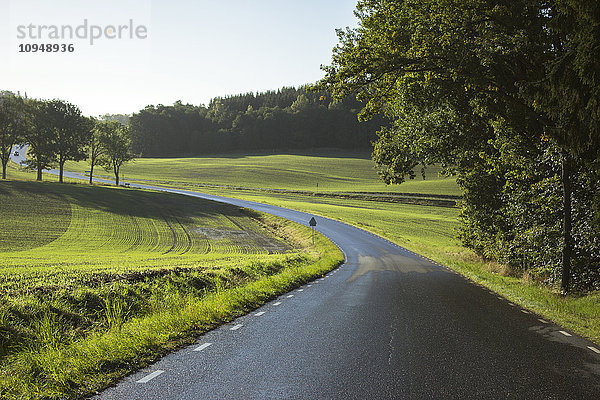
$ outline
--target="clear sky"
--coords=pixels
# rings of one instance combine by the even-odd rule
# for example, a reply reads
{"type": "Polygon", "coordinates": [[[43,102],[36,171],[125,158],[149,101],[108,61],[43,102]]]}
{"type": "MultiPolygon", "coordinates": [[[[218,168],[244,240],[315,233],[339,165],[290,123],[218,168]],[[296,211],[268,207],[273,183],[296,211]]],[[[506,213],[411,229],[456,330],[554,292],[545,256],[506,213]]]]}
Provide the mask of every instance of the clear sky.
{"type": "Polygon", "coordinates": [[[171,104],[177,100],[194,104],[207,104],[212,97],[248,92],[253,92],[311,83],[324,76],[319,65],[330,63],[332,49],[337,43],[335,29],[356,26],[355,0],[105,0],[0,0],[0,90],[7,90],[42,99],[60,98],[78,105],[84,114],[96,116],[106,113],[133,113],[150,104],[171,104]],[[20,46],[43,43],[73,45],[74,52],[20,52],[20,46]]]}

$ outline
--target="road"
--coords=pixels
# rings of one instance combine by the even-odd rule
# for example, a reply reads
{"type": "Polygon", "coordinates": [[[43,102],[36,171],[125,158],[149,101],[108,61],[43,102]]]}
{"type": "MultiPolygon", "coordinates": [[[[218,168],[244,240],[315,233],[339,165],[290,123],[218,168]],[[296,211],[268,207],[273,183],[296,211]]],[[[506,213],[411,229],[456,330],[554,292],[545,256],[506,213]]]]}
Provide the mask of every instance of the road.
{"type": "MultiPolygon", "coordinates": [[[[324,277],[270,302],[259,309],[200,337],[196,344],[164,357],[153,365],[126,378],[117,385],[97,395],[96,399],[400,399],[600,399],[600,349],[592,343],[515,305],[444,267],[360,229],[325,218],[317,218],[317,229],[330,238],[343,250],[346,260],[341,267],[324,277]]],[[[307,225],[311,215],[273,206],[186,191],[137,186],[225,202],[277,215],[307,225]]]]}

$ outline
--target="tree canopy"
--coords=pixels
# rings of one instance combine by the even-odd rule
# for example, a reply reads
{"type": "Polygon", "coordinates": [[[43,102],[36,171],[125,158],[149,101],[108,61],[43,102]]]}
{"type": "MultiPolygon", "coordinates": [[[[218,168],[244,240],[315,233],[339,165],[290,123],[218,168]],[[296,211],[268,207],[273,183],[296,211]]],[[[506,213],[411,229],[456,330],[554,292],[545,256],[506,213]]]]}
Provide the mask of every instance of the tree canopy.
{"type": "Polygon", "coordinates": [[[600,250],[598,244],[580,234],[595,229],[582,210],[590,207],[597,192],[598,128],[598,3],[582,0],[547,1],[525,0],[448,0],[442,1],[360,0],[357,7],[359,28],[338,32],[340,42],[334,51],[332,65],[325,67],[326,76],[316,88],[329,90],[340,99],[355,92],[366,104],[361,113],[363,119],[383,112],[394,120],[392,127],[380,130],[373,157],[385,182],[398,183],[414,175],[416,166],[436,163],[444,165],[446,173],[455,173],[464,192],[461,235],[465,244],[484,255],[532,272],[545,279],[562,281],[563,290],[567,291],[571,275],[582,285],[582,276],[596,276],[585,281],[591,284],[599,285],[600,250]],[[577,237],[572,240],[571,226],[577,237]],[[578,273],[570,273],[572,264],[578,273]]]}

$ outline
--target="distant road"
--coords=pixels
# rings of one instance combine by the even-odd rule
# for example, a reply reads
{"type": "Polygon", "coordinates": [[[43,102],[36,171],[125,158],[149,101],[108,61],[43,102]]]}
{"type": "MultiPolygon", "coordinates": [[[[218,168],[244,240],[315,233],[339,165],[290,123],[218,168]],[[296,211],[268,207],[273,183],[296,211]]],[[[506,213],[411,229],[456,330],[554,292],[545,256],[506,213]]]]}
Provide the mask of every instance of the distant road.
{"type": "MultiPolygon", "coordinates": [[[[116,386],[98,395],[97,399],[336,399],[600,399],[600,350],[594,344],[519,307],[439,265],[362,230],[336,221],[317,217],[317,229],[335,242],[345,253],[346,263],[327,276],[277,299],[251,313],[200,337],[198,343],[165,357],[150,367],[126,378],[116,386]]],[[[312,215],[273,206],[187,191],[131,184],[135,187],[171,192],[228,203],[273,214],[307,225],[312,215]]],[[[82,178],[79,174],[67,173],[69,177],[82,178]]]]}

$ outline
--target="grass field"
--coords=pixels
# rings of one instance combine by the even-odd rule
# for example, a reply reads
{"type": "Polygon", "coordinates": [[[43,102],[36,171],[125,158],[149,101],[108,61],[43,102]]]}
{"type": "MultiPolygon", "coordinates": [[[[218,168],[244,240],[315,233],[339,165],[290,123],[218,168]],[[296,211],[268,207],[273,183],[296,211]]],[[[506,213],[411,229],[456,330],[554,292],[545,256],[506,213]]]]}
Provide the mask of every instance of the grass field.
{"type": "Polygon", "coordinates": [[[226,205],[172,194],[78,184],[39,183],[24,181],[0,181],[0,383],[0,398],[75,398],[106,386],[119,377],[144,365],[175,346],[193,340],[202,332],[256,307],[265,301],[329,270],[342,261],[342,255],[329,241],[319,236],[316,248],[309,242],[310,230],[282,220],[226,205]]]}
{"type": "MultiPolygon", "coordinates": [[[[231,155],[208,157],[157,159],[146,158],[138,159],[122,168],[125,180],[148,180],[157,183],[182,183],[272,189],[330,192],[398,192],[455,195],[460,194],[454,178],[440,177],[437,168],[433,167],[427,170],[426,181],[420,175],[414,180],[410,180],[401,185],[388,186],[379,181],[372,161],[368,153],[324,152],[320,154],[231,155]]],[[[66,167],[69,171],[84,172],[90,168],[84,161],[80,163],[68,163],[66,167]]],[[[99,168],[96,173],[110,176],[99,168]]]]}

